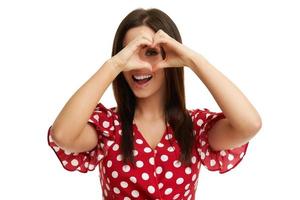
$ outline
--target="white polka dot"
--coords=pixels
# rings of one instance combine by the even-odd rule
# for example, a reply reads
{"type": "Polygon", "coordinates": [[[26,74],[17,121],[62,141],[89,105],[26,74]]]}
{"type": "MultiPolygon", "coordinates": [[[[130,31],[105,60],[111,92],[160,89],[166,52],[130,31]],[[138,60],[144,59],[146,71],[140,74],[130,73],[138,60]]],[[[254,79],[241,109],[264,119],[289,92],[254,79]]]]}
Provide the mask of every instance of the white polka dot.
{"type": "Polygon", "coordinates": [[[190,190],[187,190],[184,194],[185,197],[189,194],[190,190]]]}
{"type": "Polygon", "coordinates": [[[176,200],[180,195],[181,194],[176,194],[175,196],[174,194],[173,200],[176,200]]]}
{"type": "Polygon", "coordinates": [[[122,155],[120,154],[115,158],[119,161],[122,161],[122,155]]]}
{"type": "Polygon", "coordinates": [[[97,114],[92,116],[94,117],[93,118],[97,120],[95,121],[99,121],[99,116],[97,114]]]}
{"type": "Polygon", "coordinates": [[[180,179],[179,177],[176,181],[176,185],[177,184],[179,185],[183,183],[184,179],[180,177],[180,179]]]}
{"type": "MultiPolygon", "coordinates": [[[[110,140],[107,142],[107,146],[111,147],[110,146],[115,142],[111,140],[110,140]]],[[[102,142],[101,144],[103,144],[102,142]]]]}
{"type": "Polygon", "coordinates": [[[185,186],[185,190],[187,190],[189,188],[190,184],[188,184],[185,186]]]}
{"type": "Polygon", "coordinates": [[[143,167],[144,165],[144,163],[143,162],[139,160],[139,161],[136,162],[136,166],[139,168],[143,167]]]}
{"type": "Polygon", "coordinates": [[[100,154],[97,156],[97,160],[99,161],[105,156],[102,154],[100,154]]]}
{"type": "Polygon", "coordinates": [[[90,171],[91,169],[92,171],[95,167],[95,165],[91,164],[89,166],[90,171]]]}
{"type": "Polygon", "coordinates": [[[73,166],[77,166],[78,164],[78,160],[77,159],[73,159],[71,162],[71,163],[73,166]]]}
{"type": "Polygon", "coordinates": [[[110,168],[112,165],[112,161],[110,159],[107,163],[107,167],[110,168]]]}
{"type": "Polygon", "coordinates": [[[119,122],[116,120],[114,120],[114,124],[117,125],[119,125],[119,122]]]}
{"type": "Polygon", "coordinates": [[[197,176],[195,173],[192,177],[192,181],[196,181],[195,180],[197,176]]]}
{"type": "Polygon", "coordinates": [[[155,188],[151,185],[149,186],[148,187],[148,192],[152,194],[155,192],[155,188]]]}
{"type": "Polygon", "coordinates": [[[119,177],[118,176],[118,172],[114,171],[112,173],[112,177],[115,178],[119,177]]]}
{"type": "Polygon", "coordinates": [[[181,166],[181,162],[177,160],[176,159],[173,163],[173,165],[175,168],[179,168],[181,166]]]}
{"type": "Polygon", "coordinates": [[[241,158],[244,156],[244,152],[243,151],[240,155],[240,159],[241,158]]]}
{"type": "Polygon", "coordinates": [[[133,150],[133,155],[136,156],[138,155],[138,151],[137,150],[133,150]]]}
{"type": "Polygon", "coordinates": [[[211,161],[210,159],[210,165],[213,166],[217,163],[216,162],[213,158],[211,161]]]}
{"type": "Polygon", "coordinates": [[[165,137],[166,140],[171,139],[173,137],[172,134],[167,134],[165,137]]]}
{"type": "Polygon", "coordinates": [[[156,168],[156,172],[157,174],[161,174],[162,172],[162,167],[159,166],[156,168]]]}
{"type": "Polygon", "coordinates": [[[208,155],[210,154],[208,150],[206,152],[206,156],[210,156],[208,155]]]}
{"type": "Polygon", "coordinates": [[[176,150],[172,147],[168,147],[167,151],[168,150],[170,152],[174,152],[176,150]]]}
{"type": "Polygon", "coordinates": [[[196,162],[196,157],[194,155],[191,159],[192,163],[195,164],[196,162]]]}
{"type": "Polygon", "coordinates": [[[113,190],[116,194],[119,194],[120,192],[120,190],[116,187],[114,187],[113,190]]]}
{"type": "Polygon", "coordinates": [[[131,182],[136,183],[137,183],[137,179],[135,177],[131,176],[130,179],[131,182]]]}
{"type": "Polygon", "coordinates": [[[127,188],[128,187],[128,183],[125,181],[121,181],[120,185],[121,185],[122,188],[127,188]]]}
{"type": "Polygon", "coordinates": [[[203,152],[202,151],[200,155],[202,160],[206,159],[205,158],[205,153],[203,152]]]}
{"type": "Polygon", "coordinates": [[[108,195],[106,190],[104,188],[104,195],[107,196],[108,195]]]}
{"type": "Polygon", "coordinates": [[[158,143],[157,146],[159,147],[163,147],[165,145],[161,143],[158,143]]]}
{"type": "Polygon", "coordinates": [[[225,156],[226,154],[226,153],[223,149],[220,153],[221,156],[225,156]]]}
{"type": "Polygon", "coordinates": [[[154,165],[154,157],[152,157],[149,159],[149,163],[152,165],[154,165]]]}
{"type": "Polygon", "coordinates": [[[165,162],[168,160],[168,156],[166,155],[162,155],[161,158],[162,161],[165,162]]]}
{"type": "Polygon", "coordinates": [[[136,143],[139,144],[143,144],[143,141],[140,139],[136,139],[136,143]]]}
{"type": "Polygon", "coordinates": [[[228,155],[228,160],[232,161],[234,158],[235,157],[231,154],[228,155]]]}
{"type": "Polygon", "coordinates": [[[130,170],[130,166],[128,165],[124,165],[122,168],[123,171],[125,172],[129,172],[130,170]]]}
{"type": "Polygon", "coordinates": [[[192,194],[190,194],[188,198],[187,199],[187,200],[191,200],[192,196],[192,194]]]}
{"type": "Polygon", "coordinates": [[[207,143],[204,141],[203,141],[201,142],[201,146],[203,146],[207,143]]]}
{"type": "Polygon", "coordinates": [[[132,200],[128,197],[124,197],[124,200],[132,200]]]}
{"type": "Polygon", "coordinates": [[[139,198],[139,192],[137,190],[133,190],[131,193],[133,197],[137,198],[138,196],[139,198]]]}
{"type": "Polygon", "coordinates": [[[187,174],[191,174],[191,168],[190,167],[186,167],[185,172],[187,174]]]}
{"type": "Polygon", "coordinates": [[[163,186],[163,183],[159,183],[158,185],[160,190],[163,186]]]}
{"type": "Polygon", "coordinates": [[[145,147],[144,150],[145,153],[149,153],[153,150],[151,148],[147,147],[145,147]]]}
{"type": "Polygon", "coordinates": [[[164,193],[166,195],[167,195],[171,194],[173,190],[171,189],[173,188],[167,188],[164,193]]]}
{"type": "Polygon", "coordinates": [[[198,162],[197,167],[199,170],[200,168],[201,162],[198,162]]]}
{"type": "Polygon", "coordinates": [[[201,125],[202,127],[203,121],[202,119],[198,119],[197,124],[200,128],[201,125]]]}
{"type": "MultiPolygon", "coordinates": [[[[57,152],[61,149],[59,147],[55,146],[53,147],[56,152],[57,152]]],[[[66,153],[67,151],[66,149],[65,152],[64,150],[65,154],[69,155],[66,153]]]]}
{"type": "Polygon", "coordinates": [[[115,151],[117,151],[119,149],[119,145],[117,144],[115,144],[112,149],[115,151]]]}
{"type": "Polygon", "coordinates": [[[230,164],[227,166],[227,169],[231,169],[233,166],[234,165],[230,164]]]}
{"type": "Polygon", "coordinates": [[[110,188],[108,184],[106,182],[106,187],[109,191],[110,189],[110,188]]]}
{"type": "MultiPolygon", "coordinates": [[[[62,162],[65,167],[68,163],[66,160],[63,160],[62,162]]],[[[86,165],[86,167],[87,167],[87,166],[86,165]]]]}
{"type": "Polygon", "coordinates": [[[142,173],[142,179],[144,180],[148,180],[149,178],[149,177],[148,173],[144,173],[146,172],[142,173]]]}
{"type": "Polygon", "coordinates": [[[110,124],[108,121],[103,121],[103,124],[102,124],[104,128],[108,128],[110,124]]]}
{"type": "Polygon", "coordinates": [[[173,177],[173,173],[171,171],[167,171],[169,172],[166,172],[165,176],[168,180],[169,179],[173,177]]]}

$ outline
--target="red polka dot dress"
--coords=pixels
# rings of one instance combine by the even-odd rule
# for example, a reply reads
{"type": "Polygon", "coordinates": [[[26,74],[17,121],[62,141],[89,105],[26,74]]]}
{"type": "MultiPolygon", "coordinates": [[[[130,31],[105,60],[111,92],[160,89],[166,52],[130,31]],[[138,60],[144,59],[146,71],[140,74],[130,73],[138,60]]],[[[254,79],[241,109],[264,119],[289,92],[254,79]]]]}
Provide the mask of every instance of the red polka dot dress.
{"type": "Polygon", "coordinates": [[[50,128],[48,130],[48,145],[54,150],[63,167],[67,170],[72,171],[76,170],[83,173],[94,170],[96,166],[99,166],[100,180],[103,198],[107,200],[119,199],[126,200],[134,199],[147,200],[173,200],[177,199],[184,200],[190,200],[195,199],[195,194],[199,177],[199,172],[202,165],[209,170],[224,173],[232,169],[241,161],[245,154],[247,149],[248,143],[236,148],[219,151],[213,151],[209,146],[207,131],[213,126],[216,121],[225,117],[223,113],[212,112],[207,109],[202,110],[198,109],[188,110],[193,122],[196,141],[196,145],[192,153],[191,162],[191,166],[185,166],[178,160],[180,153],[179,146],[173,134],[172,127],[168,124],[160,141],[153,150],[138,129],[135,123],[133,123],[134,147],[133,153],[135,160],[134,164],[123,165],[120,147],[122,132],[115,107],[108,109],[103,104],[98,103],[88,122],[94,126],[98,134],[98,145],[92,150],[87,152],[75,153],[69,152],[61,148],[52,140],[50,128]]]}

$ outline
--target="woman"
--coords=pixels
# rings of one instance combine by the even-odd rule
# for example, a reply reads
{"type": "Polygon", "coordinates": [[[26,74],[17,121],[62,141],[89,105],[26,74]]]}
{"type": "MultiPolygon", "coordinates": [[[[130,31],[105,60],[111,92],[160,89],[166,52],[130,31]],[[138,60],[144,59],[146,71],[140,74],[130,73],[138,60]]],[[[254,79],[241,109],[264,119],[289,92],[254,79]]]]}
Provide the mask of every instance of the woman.
{"type": "Polygon", "coordinates": [[[114,40],[112,55],[90,79],[79,88],[66,104],[48,131],[48,144],[52,147],[65,169],[72,171],[86,172],[93,169],[99,164],[100,180],[104,199],[195,199],[195,193],[197,186],[200,166],[203,165],[210,170],[224,173],[234,168],[241,160],[245,154],[249,140],[261,129],[261,120],[259,114],[237,87],[198,53],[183,45],[177,27],[167,14],[157,9],[136,9],[125,17],[118,28],[114,40]],[[222,110],[220,113],[199,109],[187,110],[185,104],[184,81],[184,66],[190,67],[207,87],[222,110]],[[98,102],[111,82],[113,83],[113,90],[118,107],[108,108],[98,102]]]}

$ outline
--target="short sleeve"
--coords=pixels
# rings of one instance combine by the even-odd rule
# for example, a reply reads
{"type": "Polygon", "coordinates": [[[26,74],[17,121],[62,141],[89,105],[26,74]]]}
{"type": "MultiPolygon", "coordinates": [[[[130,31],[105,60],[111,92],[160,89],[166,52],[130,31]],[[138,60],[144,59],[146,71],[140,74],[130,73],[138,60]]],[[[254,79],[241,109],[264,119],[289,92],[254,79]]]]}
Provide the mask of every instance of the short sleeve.
{"type": "Polygon", "coordinates": [[[219,173],[224,173],[229,171],[238,165],[243,158],[247,150],[248,144],[249,142],[238,147],[230,149],[225,149],[220,151],[216,151],[212,149],[208,141],[208,132],[218,120],[226,118],[223,112],[213,112],[205,108],[204,110],[200,109],[194,109],[191,113],[194,126],[194,132],[196,140],[196,144],[197,150],[199,154],[201,162],[208,170],[213,171],[219,171],[219,173]]]}
{"type": "Polygon", "coordinates": [[[52,125],[49,127],[47,139],[48,139],[48,144],[54,151],[59,160],[64,168],[69,171],[78,171],[84,173],[94,170],[106,153],[108,143],[113,143],[114,139],[115,139],[114,134],[113,112],[109,109],[108,109],[99,102],[90,117],[87,123],[91,124],[95,128],[98,135],[98,143],[96,147],[90,151],[77,153],[71,152],[62,148],[53,141],[51,134],[52,134],[51,129],[52,125]]]}

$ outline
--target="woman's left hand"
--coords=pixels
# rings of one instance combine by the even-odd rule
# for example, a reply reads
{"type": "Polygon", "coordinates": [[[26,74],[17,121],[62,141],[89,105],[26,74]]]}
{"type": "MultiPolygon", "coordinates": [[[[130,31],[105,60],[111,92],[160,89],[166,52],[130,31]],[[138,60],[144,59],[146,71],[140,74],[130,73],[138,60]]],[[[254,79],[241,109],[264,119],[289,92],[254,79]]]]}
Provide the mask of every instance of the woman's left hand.
{"type": "Polygon", "coordinates": [[[153,66],[153,71],[155,71],[158,69],[170,67],[179,67],[190,66],[191,64],[191,57],[196,53],[190,49],[170,36],[162,30],[160,29],[155,33],[152,46],[154,47],[158,46],[162,47],[163,50],[165,54],[165,58],[164,59],[153,66]]]}

